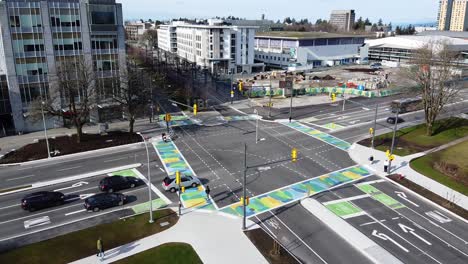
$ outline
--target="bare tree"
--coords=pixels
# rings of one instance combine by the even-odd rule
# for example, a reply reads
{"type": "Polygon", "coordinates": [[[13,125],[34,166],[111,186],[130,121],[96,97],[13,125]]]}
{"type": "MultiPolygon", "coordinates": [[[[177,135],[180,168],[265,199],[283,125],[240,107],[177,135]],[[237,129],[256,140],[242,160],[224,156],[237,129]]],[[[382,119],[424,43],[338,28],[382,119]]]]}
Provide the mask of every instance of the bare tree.
{"type": "Polygon", "coordinates": [[[82,130],[83,126],[89,122],[90,112],[96,105],[96,91],[95,87],[96,81],[96,76],[92,66],[87,63],[82,57],[76,57],[71,61],[66,61],[58,62],[57,71],[57,79],[56,86],[50,91],[48,100],[45,102],[44,109],[49,115],[62,117],[65,120],[67,120],[75,126],[77,134],[77,142],[80,143],[83,134],[82,130]]]}
{"type": "Polygon", "coordinates": [[[460,89],[459,77],[457,64],[460,58],[459,54],[449,49],[449,43],[445,42],[433,42],[423,46],[416,51],[411,62],[412,66],[408,70],[409,77],[413,78],[417,82],[421,89],[421,94],[423,102],[423,108],[425,113],[426,135],[432,136],[434,132],[434,123],[444,107],[454,98],[460,89]]]}
{"type": "Polygon", "coordinates": [[[139,70],[132,66],[128,65],[125,71],[121,72],[120,77],[120,85],[119,92],[114,95],[113,98],[122,108],[128,116],[129,124],[129,132],[131,135],[134,131],[134,125],[138,112],[146,106],[147,99],[151,97],[150,83],[150,79],[139,70]]]}
{"type": "Polygon", "coordinates": [[[151,29],[149,29],[143,34],[142,39],[143,40],[148,42],[148,46],[153,48],[154,47],[156,46],[158,41],[158,37],[157,30],[151,29]]]}

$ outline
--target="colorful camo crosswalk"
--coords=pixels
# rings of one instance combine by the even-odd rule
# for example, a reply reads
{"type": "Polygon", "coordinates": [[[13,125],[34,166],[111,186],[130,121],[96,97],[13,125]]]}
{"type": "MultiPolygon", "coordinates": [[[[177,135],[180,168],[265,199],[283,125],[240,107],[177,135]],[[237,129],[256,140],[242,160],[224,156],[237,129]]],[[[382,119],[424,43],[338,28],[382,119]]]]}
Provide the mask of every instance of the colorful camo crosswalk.
{"type": "MultiPolygon", "coordinates": [[[[165,168],[168,175],[175,178],[176,171],[180,171],[181,175],[192,176],[196,176],[195,172],[192,169],[186,160],[177,147],[172,141],[166,142],[161,140],[153,141],[153,145],[159,157],[165,168]]],[[[185,208],[200,207],[207,207],[212,203],[212,199],[206,199],[205,189],[202,185],[195,188],[187,188],[184,193],[181,193],[181,197],[182,203],[185,208]]]]}
{"type": "Polygon", "coordinates": [[[292,122],[290,123],[287,121],[283,122],[279,122],[284,125],[292,128],[298,131],[315,138],[326,143],[336,147],[345,151],[347,151],[351,146],[351,144],[328,134],[304,125],[298,122],[292,122]]]}
{"type": "MultiPolygon", "coordinates": [[[[249,217],[274,209],[315,194],[328,190],[339,185],[362,179],[372,174],[364,167],[356,166],[335,172],[297,183],[265,194],[250,198],[250,203],[247,207],[246,214],[249,217]]],[[[221,211],[238,216],[243,216],[243,208],[241,203],[236,203],[221,209],[221,211]]]]}

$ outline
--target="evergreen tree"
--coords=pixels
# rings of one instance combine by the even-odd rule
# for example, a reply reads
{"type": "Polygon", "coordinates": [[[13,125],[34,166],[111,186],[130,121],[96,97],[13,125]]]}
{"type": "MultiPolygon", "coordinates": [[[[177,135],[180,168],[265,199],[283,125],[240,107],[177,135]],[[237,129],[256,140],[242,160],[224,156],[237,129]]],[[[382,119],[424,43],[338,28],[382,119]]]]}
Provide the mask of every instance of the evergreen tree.
{"type": "Polygon", "coordinates": [[[380,27],[383,26],[383,22],[382,19],[379,19],[377,25],[378,26],[380,27]]]}

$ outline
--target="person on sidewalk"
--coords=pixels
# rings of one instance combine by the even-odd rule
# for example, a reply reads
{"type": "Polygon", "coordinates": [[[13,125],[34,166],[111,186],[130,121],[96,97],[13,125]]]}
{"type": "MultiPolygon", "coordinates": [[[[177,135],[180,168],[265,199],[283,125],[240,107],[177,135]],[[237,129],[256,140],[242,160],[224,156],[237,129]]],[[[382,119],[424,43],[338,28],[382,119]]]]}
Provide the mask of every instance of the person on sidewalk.
{"type": "Polygon", "coordinates": [[[384,172],[387,173],[388,171],[389,165],[389,161],[387,160],[385,160],[384,165],[384,172]]]}
{"type": "Polygon", "coordinates": [[[99,239],[97,241],[97,249],[98,251],[97,256],[100,257],[101,262],[104,258],[105,253],[104,248],[104,247],[101,237],[99,237],[99,239]]]}
{"type": "Polygon", "coordinates": [[[210,187],[207,185],[205,189],[206,197],[207,200],[209,200],[210,191],[210,187]]]}

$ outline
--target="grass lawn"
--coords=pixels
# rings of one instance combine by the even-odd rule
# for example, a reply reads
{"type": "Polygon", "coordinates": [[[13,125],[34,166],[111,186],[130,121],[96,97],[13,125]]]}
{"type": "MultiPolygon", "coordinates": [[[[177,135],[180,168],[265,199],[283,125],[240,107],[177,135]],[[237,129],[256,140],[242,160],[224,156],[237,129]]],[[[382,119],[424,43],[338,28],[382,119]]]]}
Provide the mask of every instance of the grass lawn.
{"type": "Polygon", "coordinates": [[[197,254],[194,250],[191,245],[183,243],[167,243],[157,247],[129,257],[116,262],[116,264],[151,264],[155,263],[162,264],[202,264],[202,262],[197,254]]]}
{"type": "Polygon", "coordinates": [[[109,249],[132,242],[145,237],[165,230],[177,223],[178,217],[172,210],[165,209],[154,212],[155,223],[151,224],[148,223],[148,214],[140,215],[106,224],[100,225],[33,244],[0,254],[0,263],[28,264],[32,263],[57,264],[66,263],[96,254],[96,244],[98,237],[102,238],[105,249],[109,249]],[[163,222],[169,222],[169,225],[162,227],[159,224],[163,222]]]}
{"type": "MultiPolygon", "coordinates": [[[[401,156],[404,156],[424,151],[443,145],[457,139],[468,136],[468,120],[460,118],[450,118],[437,121],[434,126],[434,135],[430,137],[425,135],[426,131],[426,127],[425,124],[405,128],[397,131],[394,154],[401,156]]],[[[382,151],[390,150],[393,133],[392,132],[375,137],[375,147],[382,151]]],[[[370,146],[371,139],[367,139],[360,142],[362,145],[370,146]]]]}
{"type": "Polygon", "coordinates": [[[468,177],[468,164],[467,160],[468,154],[468,141],[464,142],[456,145],[444,150],[430,154],[412,161],[410,165],[415,170],[463,194],[468,196],[468,180],[466,180],[464,185],[462,182],[456,180],[452,177],[448,176],[433,167],[436,161],[442,160],[448,163],[456,165],[464,172],[465,177],[468,177]]]}

